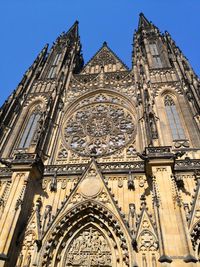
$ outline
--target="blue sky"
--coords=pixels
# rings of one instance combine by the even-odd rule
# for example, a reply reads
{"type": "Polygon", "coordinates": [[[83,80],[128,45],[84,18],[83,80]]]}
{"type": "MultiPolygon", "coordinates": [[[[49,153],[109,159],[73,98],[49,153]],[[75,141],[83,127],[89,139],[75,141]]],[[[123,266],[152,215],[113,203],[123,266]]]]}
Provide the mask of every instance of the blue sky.
{"type": "Polygon", "coordinates": [[[100,47],[105,40],[112,50],[129,66],[131,65],[132,38],[134,30],[137,28],[139,12],[143,12],[145,16],[163,31],[168,30],[176,42],[189,60],[197,74],[200,75],[200,54],[199,50],[200,44],[200,0],[1,0],[0,7],[0,34],[1,38],[0,47],[1,54],[0,69],[0,107],[10,93],[16,88],[26,70],[32,63],[39,52],[46,43],[52,43],[61,32],[68,30],[75,20],[79,20],[79,26],[85,62],[87,62],[100,47]]]}

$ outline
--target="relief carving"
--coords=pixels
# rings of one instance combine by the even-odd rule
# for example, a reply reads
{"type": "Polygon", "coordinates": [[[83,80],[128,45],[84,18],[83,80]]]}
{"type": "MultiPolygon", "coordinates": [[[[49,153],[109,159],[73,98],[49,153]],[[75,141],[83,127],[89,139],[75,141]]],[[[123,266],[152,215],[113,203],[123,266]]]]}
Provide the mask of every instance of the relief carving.
{"type": "Polygon", "coordinates": [[[85,266],[89,267],[96,266],[103,266],[110,267],[112,266],[112,262],[111,251],[107,241],[105,238],[99,231],[92,227],[89,227],[81,232],[72,242],[67,252],[65,263],[65,267],[78,266],[85,266]]]}
{"type": "Polygon", "coordinates": [[[158,244],[154,235],[150,232],[146,230],[144,231],[140,234],[138,241],[139,245],[139,250],[142,251],[156,251],[158,248],[158,244]]]}

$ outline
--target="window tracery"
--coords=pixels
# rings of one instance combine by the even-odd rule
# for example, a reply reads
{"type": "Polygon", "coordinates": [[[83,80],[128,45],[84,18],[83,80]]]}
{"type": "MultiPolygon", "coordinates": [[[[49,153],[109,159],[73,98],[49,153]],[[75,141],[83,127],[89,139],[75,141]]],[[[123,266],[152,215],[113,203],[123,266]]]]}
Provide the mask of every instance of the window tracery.
{"type": "Polygon", "coordinates": [[[102,95],[98,95],[95,99],[93,103],[86,101],[82,101],[82,106],[64,121],[63,134],[62,134],[64,143],[67,147],[82,156],[103,156],[108,155],[125,146],[134,138],[136,129],[135,124],[135,119],[128,109],[115,102],[115,97],[112,103],[110,100],[109,103],[105,101],[105,97],[102,95]]]}
{"type": "Polygon", "coordinates": [[[174,102],[174,101],[171,96],[167,95],[166,95],[164,99],[165,108],[166,110],[167,116],[171,130],[172,134],[173,140],[178,140],[185,139],[185,134],[181,123],[179,114],[178,114],[176,106],[174,102]]]}
{"type": "Polygon", "coordinates": [[[55,57],[51,66],[50,70],[49,70],[47,78],[50,79],[51,79],[55,78],[56,74],[56,70],[62,55],[61,53],[58,53],[55,57]]]}
{"type": "Polygon", "coordinates": [[[35,109],[29,118],[25,128],[22,135],[19,145],[19,148],[28,148],[30,145],[36,131],[38,124],[39,121],[41,116],[40,111],[41,113],[41,107],[39,106],[35,108],[35,109]]]}
{"type": "Polygon", "coordinates": [[[149,44],[150,50],[152,57],[153,63],[153,67],[158,68],[162,68],[163,66],[160,55],[157,44],[154,42],[155,43],[151,43],[149,44]]]}

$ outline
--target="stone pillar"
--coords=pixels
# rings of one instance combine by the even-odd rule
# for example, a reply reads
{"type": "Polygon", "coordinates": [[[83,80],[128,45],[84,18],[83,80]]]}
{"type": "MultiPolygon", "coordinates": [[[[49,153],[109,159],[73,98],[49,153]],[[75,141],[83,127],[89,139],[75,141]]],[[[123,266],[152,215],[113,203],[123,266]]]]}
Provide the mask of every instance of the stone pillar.
{"type": "Polygon", "coordinates": [[[16,226],[19,216],[21,209],[21,205],[24,200],[24,197],[26,189],[29,176],[29,172],[14,172],[12,176],[12,181],[11,188],[7,203],[4,210],[0,223],[0,256],[4,258],[8,257],[8,252],[16,226]]]}
{"type": "Polygon", "coordinates": [[[183,207],[180,199],[178,199],[178,194],[175,182],[173,178],[173,168],[175,159],[169,148],[166,147],[162,152],[161,146],[157,152],[155,148],[147,148],[146,150],[148,155],[147,168],[148,175],[152,177],[154,200],[155,218],[156,218],[160,244],[160,257],[159,261],[163,263],[171,263],[171,266],[192,266],[196,259],[193,255],[193,251],[190,238],[189,240],[189,233],[187,233],[187,225],[183,223],[184,219],[182,211],[183,207]]]}
{"type": "Polygon", "coordinates": [[[12,258],[12,252],[14,257],[17,257],[16,239],[19,234],[20,227],[23,223],[27,221],[27,217],[31,208],[33,199],[34,191],[33,184],[33,180],[38,179],[41,175],[41,162],[37,158],[36,154],[27,155],[29,154],[25,154],[13,161],[12,166],[13,173],[11,179],[11,186],[9,194],[5,208],[0,221],[0,267],[5,266],[5,262],[8,261],[13,264],[14,264],[15,259],[12,258]]]}

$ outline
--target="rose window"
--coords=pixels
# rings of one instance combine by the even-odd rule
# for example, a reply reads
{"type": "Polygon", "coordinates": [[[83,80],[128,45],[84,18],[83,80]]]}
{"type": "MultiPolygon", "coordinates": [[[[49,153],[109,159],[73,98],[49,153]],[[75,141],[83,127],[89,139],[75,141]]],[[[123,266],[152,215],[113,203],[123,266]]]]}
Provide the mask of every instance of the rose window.
{"type": "Polygon", "coordinates": [[[101,156],[108,155],[123,147],[129,143],[134,138],[135,134],[135,118],[131,114],[128,109],[116,104],[108,103],[91,103],[80,108],[76,111],[70,116],[66,116],[66,119],[64,120],[64,124],[62,136],[67,147],[80,155],[85,156],[101,156]]]}

